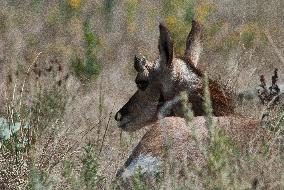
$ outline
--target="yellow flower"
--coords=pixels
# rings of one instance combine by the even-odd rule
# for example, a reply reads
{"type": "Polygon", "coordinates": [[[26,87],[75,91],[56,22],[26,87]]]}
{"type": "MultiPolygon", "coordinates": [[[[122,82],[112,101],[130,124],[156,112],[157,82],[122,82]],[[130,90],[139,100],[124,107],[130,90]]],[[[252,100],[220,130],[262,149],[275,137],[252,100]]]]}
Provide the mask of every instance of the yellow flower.
{"type": "Polygon", "coordinates": [[[69,0],[69,5],[73,8],[78,8],[80,6],[81,2],[81,0],[69,0]]]}

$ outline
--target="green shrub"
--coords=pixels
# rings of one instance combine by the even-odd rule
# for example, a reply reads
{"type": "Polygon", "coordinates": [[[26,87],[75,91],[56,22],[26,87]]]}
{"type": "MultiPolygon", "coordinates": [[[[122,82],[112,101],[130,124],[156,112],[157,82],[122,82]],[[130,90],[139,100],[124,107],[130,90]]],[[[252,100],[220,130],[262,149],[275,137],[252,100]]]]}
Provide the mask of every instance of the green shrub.
{"type": "Polygon", "coordinates": [[[20,122],[16,122],[13,124],[14,123],[9,124],[8,120],[3,117],[0,117],[0,139],[3,140],[9,140],[14,135],[21,129],[21,126],[23,129],[27,129],[31,127],[30,126],[29,124],[22,125],[20,122]]]}
{"type": "Polygon", "coordinates": [[[243,32],[241,36],[241,40],[246,48],[252,47],[253,43],[255,39],[255,33],[251,31],[247,31],[243,32]]]}
{"type": "Polygon", "coordinates": [[[31,115],[30,122],[34,127],[34,128],[38,133],[39,134],[51,123],[58,119],[61,119],[64,113],[66,102],[66,100],[63,91],[55,87],[51,90],[44,90],[43,92],[39,92],[31,108],[26,108],[27,110],[31,115]]]}
{"type": "Polygon", "coordinates": [[[84,151],[85,151],[81,160],[81,161],[83,165],[81,173],[81,175],[80,175],[82,180],[85,185],[86,189],[95,189],[99,181],[103,180],[103,177],[99,176],[98,173],[98,169],[99,165],[98,164],[96,155],[93,148],[90,144],[89,144],[84,147],[84,151]]]}
{"type": "Polygon", "coordinates": [[[149,189],[149,188],[143,179],[143,177],[142,168],[140,167],[137,169],[136,170],[132,180],[133,184],[133,189],[136,190],[145,190],[149,189]]]}
{"type": "Polygon", "coordinates": [[[24,123],[20,121],[19,120],[18,122],[19,118],[17,118],[17,121],[12,122],[3,117],[0,117],[0,147],[1,151],[11,153],[9,154],[14,155],[15,161],[18,162],[18,161],[25,152],[29,149],[30,145],[30,139],[29,132],[31,129],[31,125],[28,123],[24,123]]]}
{"type": "Polygon", "coordinates": [[[48,175],[44,172],[34,167],[32,167],[29,173],[27,188],[29,190],[51,190],[51,188],[50,184],[46,182],[47,176],[48,175]]]}
{"type": "Polygon", "coordinates": [[[81,167],[79,174],[80,175],[75,174],[79,171],[74,171],[74,163],[70,161],[64,161],[63,164],[63,168],[62,175],[67,181],[68,185],[70,188],[75,190],[79,188],[81,189],[88,190],[98,189],[99,185],[99,183],[103,181],[104,179],[105,178],[98,174],[99,165],[97,159],[93,146],[91,144],[87,144],[84,148],[84,152],[81,158],[82,169],[81,167]]]}
{"type": "Polygon", "coordinates": [[[113,9],[115,5],[116,1],[115,3],[115,0],[105,0],[103,1],[104,9],[107,13],[110,13],[113,9]]]}
{"type": "Polygon", "coordinates": [[[62,20],[63,21],[67,21],[71,18],[75,16],[79,16],[80,14],[80,9],[82,5],[82,4],[81,0],[64,0],[59,2],[60,16],[62,20]]]}
{"type": "Polygon", "coordinates": [[[71,60],[71,65],[74,71],[75,75],[81,79],[89,79],[93,76],[98,76],[100,73],[102,69],[102,65],[99,63],[96,55],[96,51],[99,44],[99,40],[92,31],[92,28],[90,24],[90,20],[88,18],[84,23],[83,29],[84,31],[84,38],[85,44],[84,49],[85,51],[85,55],[83,59],[76,56],[71,60]]]}
{"type": "Polygon", "coordinates": [[[136,28],[135,28],[136,26],[134,21],[135,21],[136,14],[139,9],[140,5],[140,2],[137,0],[126,0],[126,21],[128,33],[129,31],[131,35],[131,32],[134,32],[136,28]]]}
{"type": "Polygon", "coordinates": [[[106,29],[107,31],[111,30],[111,23],[113,15],[113,10],[116,4],[116,1],[114,0],[104,0],[103,3],[103,13],[105,14],[106,24],[106,29]]]}

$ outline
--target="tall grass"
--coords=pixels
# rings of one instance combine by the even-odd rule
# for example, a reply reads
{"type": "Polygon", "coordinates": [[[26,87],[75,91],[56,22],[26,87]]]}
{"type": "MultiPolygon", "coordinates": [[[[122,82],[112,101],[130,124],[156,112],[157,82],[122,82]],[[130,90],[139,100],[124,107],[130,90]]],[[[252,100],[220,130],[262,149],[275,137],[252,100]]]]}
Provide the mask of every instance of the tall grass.
{"type": "MultiPolygon", "coordinates": [[[[83,146],[87,143],[77,144],[74,139],[68,139],[67,131],[71,131],[75,128],[82,129],[85,121],[90,129],[103,127],[104,119],[101,106],[81,108],[80,113],[65,102],[75,97],[65,96],[66,89],[52,88],[48,91],[30,79],[33,90],[39,92],[35,94],[25,93],[20,99],[16,99],[19,88],[25,92],[21,87],[22,80],[12,82],[13,88],[8,96],[5,108],[6,113],[1,113],[0,123],[1,145],[0,152],[0,189],[57,189],[106,189],[117,186],[110,168],[117,168],[123,162],[133,145],[138,140],[139,134],[129,136],[123,133],[119,137],[119,132],[107,124],[102,140],[87,146],[79,151],[74,149],[75,145],[83,146]],[[99,109],[100,124],[95,124],[90,116],[90,109],[99,109]],[[70,117],[80,117],[81,124],[72,121],[70,117]],[[66,107],[70,114],[68,122],[65,117],[66,107]],[[73,154],[72,158],[65,157],[67,153],[73,154]],[[112,152],[118,150],[118,155],[112,152]],[[111,163],[114,157],[116,163],[111,163]]],[[[54,1],[33,0],[29,2],[15,0],[11,1],[3,1],[0,13],[1,52],[0,68],[5,70],[1,73],[1,86],[6,72],[13,73],[15,68],[22,74],[31,74],[24,69],[38,49],[45,54],[51,54],[60,49],[63,56],[62,65],[70,68],[79,79],[87,80],[102,73],[102,65],[97,53],[101,50],[100,37],[107,41],[110,35],[116,35],[126,30],[111,31],[112,17],[117,17],[125,16],[128,35],[132,32],[139,32],[137,15],[143,16],[140,10],[142,3],[136,0],[118,1],[111,0],[95,1],[72,0],[54,1]],[[100,6],[100,1],[102,3],[107,29],[103,30],[99,28],[101,17],[96,13],[96,20],[89,20],[90,13],[96,12],[94,7],[100,6]],[[71,36],[73,29],[83,31],[77,43],[71,42],[76,36],[71,36]],[[102,30],[95,34],[97,27],[102,30]],[[71,24],[72,18],[76,24],[71,24]]],[[[268,156],[270,144],[264,142],[264,153],[242,152],[236,148],[231,139],[211,121],[210,101],[209,95],[205,89],[206,100],[208,128],[212,130],[210,146],[200,147],[206,157],[205,167],[189,166],[178,163],[172,158],[165,163],[165,171],[158,179],[158,183],[154,186],[148,186],[138,170],[134,178],[134,189],[280,189],[284,187],[283,156],[276,153],[268,156]]],[[[218,10],[215,4],[205,3],[196,4],[197,0],[167,1],[162,1],[158,6],[147,5],[153,9],[151,21],[158,19],[166,22],[176,42],[177,53],[183,54],[184,40],[190,28],[191,19],[196,18],[208,25],[205,43],[210,50],[219,50],[226,53],[233,51],[240,44],[246,50],[261,50],[267,43],[267,38],[263,33],[263,26],[253,19],[246,18],[244,23],[228,22],[228,16],[218,10]],[[219,12],[213,17],[219,21],[206,22],[210,15],[219,12]]],[[[265,126],[273,135],[273,144],[280,144],[283,153],[284,147],[280,140],[283,139],[283,110],[279,110],[265,126]]],[[[140,39],[139,35],[139,44],[125,41],[123,37],[121,42],[115,41],[121,49],[109,47],[104,49],[104,55],[108,55],[112,52],[118,52],[115,57],[127,56],[128,50],[140,44],[154,43],[148,39],[140,39]]],[[[275,57],[253,51],[242,71],[246,71],[248,66],[260,68],[272,65],[263,63],[275,57]],[[261,59],[253,60],[258,55],[261,59]]],[[[269,29],[273,38],[277,41],[277,34],[282,32],[272,21],[269,29]]],[[[185,118],[190,126],[193,115],[189,105],[185,104],[185,118]]],[[[125,63],[116,58],[111,60],[115,68],[125,63]]],[[[76,138],[83,141],[87,134],[75,132],[76,138]]],[[[104,82],[102,88],[113,88],[104,82]]],[[[90,140],[96,137],[88,130],[90,140]]],[[[215,54],[207,54],[210,59],[215,56],[215,54]]],[[[153,29],[145,27],[142,32],[153,29]]],[[[273,10],[265,10],[272,15],[273,10]]],[[[268,22],[272,19],[263,16],[268,22]]],[[[78,89],[75,94],[82,94],[78,89]]],[[[88,96],[98,96],[92,93],[88,96]]],[[[120,85],[120,89],[127,87],[120,85]]],[[[187,98],[183,94],[185,103],[187,98]]],[[[109,78],[114,76],[109,73],[109,78]]],[[[102,138],[97,134],[97,139],[102,138]]],[[[151,55],[154,50],[150,49],[151,55]]],[[[118,86],[119,81],[115,81],[118,86]]],[[[149,47],[145,45],[144,49],[149,47]]]]}
{"type": "Polygon", "coordinates": [[[90,79],[91,77],[99,75],[102,69],[102,65],[99,62],[96,55],[96,51],[98,50],[99,44],[99,39],[94,33],[92,30],[91,24],[89,19],[87,18],[84,23],[83,27],[84,35],[85,46],[84,47],[85,54],[84,58],[81,58],[77,56],[75,56],[71,62],[74,71],[76,75],[77,76],[81,79],[85,80],[86,79],[90,79]]]}

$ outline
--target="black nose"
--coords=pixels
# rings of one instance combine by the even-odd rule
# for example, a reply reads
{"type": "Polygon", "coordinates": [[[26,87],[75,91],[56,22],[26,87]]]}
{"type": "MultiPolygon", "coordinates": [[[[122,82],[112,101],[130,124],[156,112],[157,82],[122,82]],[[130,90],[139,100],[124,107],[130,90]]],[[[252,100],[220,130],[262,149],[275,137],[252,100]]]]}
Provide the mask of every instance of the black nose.
{"type": "Polygon", "coordinates": [[[123,117],[122,116],[121,112],[119,111],[118,111],[115,116],[115,120],[117,121],[121,121],[123,117]]]}

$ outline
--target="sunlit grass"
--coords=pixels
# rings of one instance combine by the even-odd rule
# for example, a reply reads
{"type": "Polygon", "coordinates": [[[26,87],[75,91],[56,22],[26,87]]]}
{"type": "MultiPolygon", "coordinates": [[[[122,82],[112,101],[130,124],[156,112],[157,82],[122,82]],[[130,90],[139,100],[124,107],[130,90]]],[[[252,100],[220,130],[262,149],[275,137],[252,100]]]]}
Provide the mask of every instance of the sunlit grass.
{"type": "MultiPolygon", "coordinates": [[[[39,0],[23,1],[15,0],[11,1],[3,0],[0,12],[0,88],[1,117],[5,122],[0,122],[1,132],[9,128],[13,133],[5,136],[1,134],[0,175],[0,189],[10,188],[5,185],[10,183],[12,189],[18,188],[35,189],[92,189],[92,185],[100,189],[116,188],[115,171],[125,160],[131,149],[140,137],[143,132],[132,135],[124,134],[120,135],[116,126],[105,127],[108,116],[112,126],[113,115],[105,116],[102,110],[113,109],[112,115],[130,92],[128,88],[131,81],[121,82],[129,76],[125,71],[131,70],[131,76],[135,75],[132,66],[133,54],[139,52],[134,48],[138,47],[153,57],[157,57],[158,23],[166,22],[175,43],[175,52],[183,56],[186,36],[190,30],[192,19],[196,19],[205,25],[205,54],[201,56],[210,60],[207,64],[213,64],[217,56],[235,54],[240,47],[246,54],[251,53],[248,59],[243,61],[247,68],[238,68],[240,73],[247,71],[249,67],[255,67],[256,71],[250,78],[252,84],[263,68],[271,68],[279,62],[269,44],[264,31],[269,30],[281,51],[281,29],[276,21],[264,15],[259,15],[268,22],[264,24],[245,16],[246,11],[253,15],[248,7],[235,16],[245,18],[232,23],[220,7],[220,3],[204,0],[183,0],[149,1],[145,2],[134,0],[117,1],[111,0],[96,1],[76,0],[48,1],[39,0]],[[43,74],[45,84],[40,86],[35,76],[26,71],[36,54],[40,51],[44,52],[37,62],[45,67],[52,57],[60,57],[59,62],[72,79],[66,81],[68,87],[52,88],[52,84],[61,78],[61,74],[43,74]],[[17,99],[11,100],[14,91],[17,96],[21,91],[19,87],[27,76],[27,87],[24,91],[21,107],[17,99]],[[104,98],[109,101],[102,106],[101,97],[97,103],[95,97],[99,96],[96,81],[103,81],[100,88],[106,93],[104,98]],[[101,142],[102,137],[93,133],[84,134],[88,127],[101,130],[101,134],[105,134],[105,142],[101,142]],[[82,88],[82,83],[96,78],[88,90],[82,88]],[[113,94],[120,94],[108,89],[119,89],[125,96],[113,98],[113,94]],[[86,139],[93,141],[92,147],[84,147],[86,139]],[[100,119],[100,123],[96,125],[96,113],[100,119]],[[139,28],[141,19],[146,24],[139,28]],[[108,69],[116,70],[115,76],[108,69]],[[260,54],[255,49],[265,52],[260,54]],[[142,36],[147,34],[147,40],[142,36]],[[116,149],[119,154],[113,153],[116,149]],[[98,150],[102,147],[101,154],[98,150]],[[12,81],[6,84],[8,79],[12,81]]],[[[193,168],[182,167],[186,172],[183,182],[174,171],[175,165],[173,160],[168,160],[169,176],[159,179],[156,189],[165,187],[175,189],[254,189],[276,189],[284,186],[283,158],[275,154],[270,157],[264,154],[242,153],[235,147],[230,138],[221,131],[216,130],[212,136],[212,146],[208,147],[207,167],[203,168],[193,168]]],[[[279,110],[265,127],[274,135],[275,143],[279,143],[278,138],[283,137],[283,111],[279,110]]],[[[144,189],[148,188],[138,172],[134,179],[136,189],[144,189]]],[[[271,17],[277,15],[277,3],[271,10],[260,4],[271,17]]],[[[185,105],[185,117],[189,123],[193,116],[189,106],[185,105]]],[[[223,59],[215,64],[228,69],[227,61],[223,59]]],[[[209,74],[216,76],[222,75],[224,71],[219,70],[209,74]]],[[[244,88],[247,84],[242,84],[236,88],[244,88]]],[[[237,57],[238,61],[245,58],[237,57]]],[[[270,147],[264,143],[264,148],[270,147]]],[[[237,8],[241,5],[236,3],[237,8]]]]}

